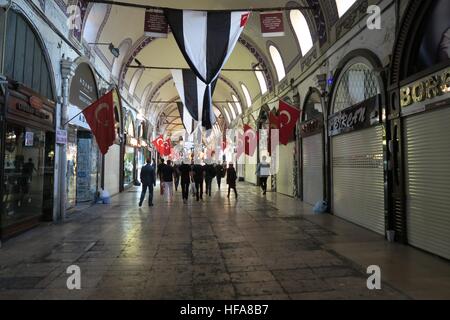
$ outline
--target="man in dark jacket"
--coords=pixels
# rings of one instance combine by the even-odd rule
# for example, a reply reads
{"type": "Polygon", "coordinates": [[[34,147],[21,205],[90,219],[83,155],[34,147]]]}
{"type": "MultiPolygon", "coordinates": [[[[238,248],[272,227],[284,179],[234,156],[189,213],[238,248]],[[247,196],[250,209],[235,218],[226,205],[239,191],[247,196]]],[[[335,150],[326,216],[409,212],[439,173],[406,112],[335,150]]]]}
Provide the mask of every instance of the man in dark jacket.
{"type": "Polygon", "coordinates": [[[237,174],[233,164],[230,164],[228,169],[227,170],[227,175],[228,193],[228,199],[230,196],[230,192],[233,188],[236,198],[238,197],[238,192],[237,194],[236,186],[237,174]]]}
{"type": "Polygon", "coordinates": [[[217,183],[219,191],[220,191],[221,187],[221,182],[222,178],[224,178],[226,174],[226,164],[224,163],[223,165],[219,163],[216,167],[216,171],[217,183]]]}
{"type": "Polygon", "coordinates": [[[150,158],[147,159],[147,164],[141,169],[140,178],[142,185],[142,191],[140,200],[139,205],[139,207],[141,207],[143,202],[144,201],[147,189],[148,187],[149,193],[149,206],[153,206],[153,190],[155,185],[156,187],[156,175],[154,166],[150,163],[152,162],[150,158]]]}
{"type": "Polygon", "coordinates": [[[213,164],[207,163],[205,166],[205,174],[206,190],[206,194],[210,196],[211,197],[212,182],[214,178],[216,175],[216,170],[213,164]]]}
{"type": "Polygon", "coordinates": [[[191,165],[187,164],[189,160],[184,160],[179,168],[181,179],[181,183],[182,193],[183,203],[186,204],[188,200],[190,181],[191,183],[192,170],[191,165]]]}
{"type": "Polygon", "coordinates": [[[194,164],[193,169],[193,179],[195,184],[196,190],[196,200],[198,201],[203,198],[203,187],[205,171],[204,170],[204,166],[201,165],[199,161],[198,161],[194,164]]]}

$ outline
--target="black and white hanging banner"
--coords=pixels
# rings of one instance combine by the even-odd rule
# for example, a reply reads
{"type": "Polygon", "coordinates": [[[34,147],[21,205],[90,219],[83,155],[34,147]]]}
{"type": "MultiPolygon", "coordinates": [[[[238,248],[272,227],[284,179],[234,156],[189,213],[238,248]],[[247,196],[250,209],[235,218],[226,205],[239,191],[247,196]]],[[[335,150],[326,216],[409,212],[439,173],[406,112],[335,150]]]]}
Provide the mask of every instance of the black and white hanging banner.
{"type": "Polygon", "coordinates": [[[206,92],[204,102],[203,100],[202,125],[207,129],[211,129],[215,121],[212,102],[213,82],[218,79],[221,70],[230,56],[249,18],[249,12],[245,11],[231,12],[197,11],[170,9],[165,9],[164,11],[168,22],[177,43],[188,64],[197,77],[206,84],[206,92]]]}

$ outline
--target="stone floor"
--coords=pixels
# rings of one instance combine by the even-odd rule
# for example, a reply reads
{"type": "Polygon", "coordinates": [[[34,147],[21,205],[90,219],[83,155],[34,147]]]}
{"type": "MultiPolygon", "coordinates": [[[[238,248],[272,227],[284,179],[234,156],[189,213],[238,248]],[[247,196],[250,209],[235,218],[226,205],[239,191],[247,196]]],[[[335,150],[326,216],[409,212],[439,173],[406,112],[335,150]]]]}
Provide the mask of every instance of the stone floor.
{"type": "Polygon", "coordinates": [[[45,224],[5,242],[0,250],[0,299],[450,299],[450,262],[404,245],[388,243],[380,236],[331,215],[313,215],[310,207],[294,199],[274,193],[262,196],[256,187],[241,183],[238,188],[240,195],[237,201],[232,197],[228,200],[225,193],[215,190],[213,196],[199,203],[190,201],[188,205],[182,205],[180,192],[172,204],[165,203],[156,190],[154,207],[137,207],[138,188],[129,190],[113,198],[112,205],[98,205],[71,214],[66,222],[59,224],[45,224]],[[373,264],[381,266],[383,289],[372,291],[367,289],[366,267],[373,264]],[[68,290],[66,268],[75,264],[81,268],[81,290],[68,290]]]}

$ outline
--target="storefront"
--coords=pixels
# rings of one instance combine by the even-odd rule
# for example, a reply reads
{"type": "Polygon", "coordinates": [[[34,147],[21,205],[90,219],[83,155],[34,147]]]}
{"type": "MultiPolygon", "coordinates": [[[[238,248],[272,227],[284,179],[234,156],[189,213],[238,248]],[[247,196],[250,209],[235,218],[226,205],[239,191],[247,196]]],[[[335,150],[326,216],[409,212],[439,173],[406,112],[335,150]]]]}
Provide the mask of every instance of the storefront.
{"type": "Polygon", "coordinates": [[[406,235],[403,240],[414,246],[450,260],[450,86],[450,53],[448,44],[450,32],[450,2],[445,0],[435,1],[413,1],[408,8],[407,17],[402,27],[402,32],[407,35],[404,42],[398,41],[392,57],[402,63],[393,67],[391,82],[392,86],[391,96],[395,102],[389,111],[393,119],[391,127],[394,143],[393,154],[394,164],[393,179],[394,203],[405,201],[403,206],[394,206],[393,225],[398,233],[406,235]],[[398,59],[407,51],[411,58],[407,60],[398,59]]]}
{"type": "Polygon", "coordinates": [[[122,123],[122,109],[119,95],[117,89],[113,89],[113,93],[114,105],[115,117],[116,139],[114,143],[108,150],[103,159],[103,183],[102,187],[111,195],[117,195],[121,190],[122,183],[121,182],[122,163],[121,158],[121,145],[122,147],[121,137],[123,136],[122,123]]]}
{"type": "Polygon", "coordinates": [[[123,182],[124,188],[132,186],[135,181],[137,176],[136,167],[137,163],[136,158],[138,143],[135,132],[135,128],[134,119],[130,111],[128,111],[125,122],[125,140],[124,161],[123,182]]]}
{"type": "Polygon", "coordinates": [[[99,98],[95,76],[89,63],[85,62],[80,58],[76,63],[78,64],[70,84],[68,115],[68,119],[73,119],[69,122],[68,129],[66,191],[66,207],[71,208],[78,205],[92,203],[95,199],[100,183],[100,178],[101,158],[99,152],[98,147],[89,127],[81,111],[93,103],[99,98]]]}
{"type": "Polygon", "coordinates": [[[9,82],[2,87],[0,100],[2,113],[1,117],[6,120],[0,122],[1,169],[1,187],[0,238],[5,239],[34,226],[43,220],[51,221],[53,216],[53,202],[55,127],[55,111],[53,78],[49,65],[47,56],[39,39],[31,26],[22,15],[10,9],[8,16],[7,35],[5,53],[5,68],[4,72],[9,82]]]}
{"type": "Polygon", "coordinates": [[[324,144],[324,118],[320,92],[315,89],[311,89],[306,99],[303,110],[302,117],[302,122],[300,125],[301,149],[301,164],[300,168],[301,172],[301,192],[303,201],[311,205],[315,205],[319,201],[324,200],[325,192],[325,162],[324,153],[325,149],[324,144]]]}
{"type": "Polygon", "coordinates": [[[367,52],[366,57],[359,56],[346,62],[339,73],[332,99],[330,116],[328,120],[328,132],[331,144],[331,210],[335,215],[383,235],[385,234],[385,208],[384,149],[384,127],[382,123],[382,81],[373,69],[378,66],[376,58],[367,52]]]}

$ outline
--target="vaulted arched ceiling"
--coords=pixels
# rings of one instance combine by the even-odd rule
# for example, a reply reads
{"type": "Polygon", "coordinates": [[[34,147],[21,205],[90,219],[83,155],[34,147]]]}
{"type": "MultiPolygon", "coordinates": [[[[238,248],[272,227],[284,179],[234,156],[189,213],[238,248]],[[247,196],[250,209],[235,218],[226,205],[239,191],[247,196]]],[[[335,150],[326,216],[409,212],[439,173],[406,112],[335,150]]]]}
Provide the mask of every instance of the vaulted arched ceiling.
{"type": "MultiPolygon", "coordinates": [[[[127,96],[139,102],[141,112],[155,124],[161,114],[172,117],[171,130],[180,129],[181,119],[175,119],[178,112],[175,104],[157,103],[157,101],[175,101],[178,95],[169,70],[148,69],[144,70],[130,68],[130,65],[136,65],[135,58],[146,66],[187,68],[188,67],[176,44],[173,37],[170,33],[167,39],[154,39],[145,37],[143,28],[145,13],[144,9],[102,4],[91,4],[87,7],[83,33],[86,41],[112,43],[120,49],[120,57],[114,58],[106,46],[96,46],[96,52],[101,54],[103,60],[111,69],[114,79],[128,92],[127,96]]],[[[313,41],[322,45],[327,41],[330,28],[339,18],[338,9],[346,8],[357,0],[299,0],[295,1],[277,0],[217,0],[213,1],[209,0],[121,0],[125,2],[172,8],[207,10],[303,6],[310,6],[309,10],[301,10],[307,24],[313,41]]],[[[269,52],[269,46],[275,46],[280,53],[287,73],[294,67],[302,53],[293,28],[289,19],[289,11],[284,15],[285,37],[265,38],[261,36],[259,16],[258,12],[252,14],[241,38],[224,69],[250,69],[258,63],[265,71],[265,78],[269,90],[273,89],[277,81],[277,73],[269,52]]],[[[214,101],[232,101],[231,95],[235,93],[244,109],[247,105],[241,86],[243,83],[248,89],[253,101],[260,96],[261,92],[256,76],[253,72],[241,72],[223,71],[213,97],[214,101]]],[[[231,113],[228,103],[218,103],[217,106],[221,113],[226,108],[231,113]]]]}

